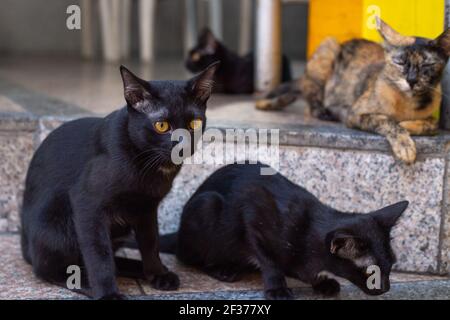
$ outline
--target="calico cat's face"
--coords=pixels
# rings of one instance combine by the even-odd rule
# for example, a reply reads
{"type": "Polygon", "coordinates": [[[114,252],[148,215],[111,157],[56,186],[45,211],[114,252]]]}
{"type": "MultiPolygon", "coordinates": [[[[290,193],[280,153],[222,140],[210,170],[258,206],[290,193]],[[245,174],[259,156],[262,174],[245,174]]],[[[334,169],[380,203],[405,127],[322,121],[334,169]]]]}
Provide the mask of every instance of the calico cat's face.
{"type": "MultiPolygon", "coordinates": [[[[188,81],[154,81],[148,82],[140,79],[123,66],[120,68],[124,86],[124,92],[128,113],[128,132],[130,140],[146,161],[146,166],[152,166],[167,173],[173,171],[178,167],[171,159],[172,148],[178,143],[172,141],[171,136],[176,129],[184,129],[191,134],[191,143],[194,144],[194,132],[205,128],[206,120],[205,114],[207,101],[210,96],[213,84],[213,78],[218,62],[205,69],[202,73],[188,81]]],[[[192,145],[190,150],[195,150],[192,145]]]]}
{"type": "Polygon", "coordinates": [[[423,97],[425,105],[430,98],[433,92],[439,84],[450,53],[450,29],[447,30],[437,38],[433,40],[423,38],[404,36],[398,33],[385,23],[379,19],[379,31],[385,41],[386,59],[385,76],[403,92],[411,96],[423,97]]]}
{"type": "Polygon", "coordinates": [[[192,72],[198,72],[202,70],[208,66],[216,61],[222,60],[218,53],[219,42],[217,40],[209,29],[205,29],[201,34],[198,39],[198,43],[194,48],[190,50],[185,64],[187,69],[192,72]]]}
{"type": "MultiPolygon", "coordinates": [[[[356,215],[331,232],[327,235],[326,244],[330,251],[332,258],[331,266],[329,271],[339,276],[347,279],[357,286],[366,293],[372,295],[378,295],[388,291],[390,288],[390,282],[389,277],[392,267],[395,262],[395,257],[390,244],[390,231],[400,216],[406,209],[408,205],[408,201],[403,201],[366,215],[356,215]],[[379,283],[380,287],[369,288],[367,279],[375,272],[370,268],[379,268],[380,274],[379,283]]],[[[377,283],[370,281],[371,285],[377,283]]]]}

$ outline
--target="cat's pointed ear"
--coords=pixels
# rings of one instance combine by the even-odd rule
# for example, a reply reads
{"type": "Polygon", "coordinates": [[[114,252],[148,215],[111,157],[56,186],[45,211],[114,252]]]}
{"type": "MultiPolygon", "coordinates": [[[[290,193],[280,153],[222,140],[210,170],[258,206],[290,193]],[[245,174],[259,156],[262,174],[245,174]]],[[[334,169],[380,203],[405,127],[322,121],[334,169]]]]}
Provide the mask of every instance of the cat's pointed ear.
{"type": "Polygon", "coordinates": [[[209,66],[203,71],[198,75],[188,81],[188,85],[190,92],[194,99],[202,103],[206,103],[210,96],[213,88],[214,82],[214,75],[221,61],[216,61],[209,66]]]}
{"type": "Polygon", "coordinates": [[[209,28],[204,28],[200,36],[200,42],[204,50],[210,54],[213,54],[216,50],[218,45],[218,41],[212,32],[209,28]]]}
{"type": "Polygon", "coordinates": [[[434,40],[432,40],[432,44],[443,49],[447,56],[450,56],[450,28],[448,28],[440,35],[434,40]]]}
{"type": "Polygon", "coordinates": [[[415,39],[414,37],[406,36],[402,35],[396,31],[379,17],[376,17],[377,30],[388,45],[395,46],[404,46],[411,45],[415,43],[415,39]]]}
{"type": "Polygon", "coordinates": [[[142,111],[142,108],[144,104],[143,102],[150,99],[151,95],[149,91],[149,86],[147,82],[141,79],[135,75],[125,67],[121,64],[120,71],[124,88],[124,96],[128,106],[132,107],[138,111],[142,111]]]}
{"type": "Polygon", "coordinates": [[[397,203],[378,210],[369,214],[383,227],[387,229],[391,229],[396,223],[402,214],[407,208],[410,202],[407,201],[402,201],[397,203]]]}
{"type": "Polygon", "coordinates": [[[327,243],[329,247],[330,253],[344,259],[353,259],[358,257],[362,255],[366,249],[366,246],[363,240],[357,237],[350,232],[346,230],[336,230],[327,234],[327,243]]]}

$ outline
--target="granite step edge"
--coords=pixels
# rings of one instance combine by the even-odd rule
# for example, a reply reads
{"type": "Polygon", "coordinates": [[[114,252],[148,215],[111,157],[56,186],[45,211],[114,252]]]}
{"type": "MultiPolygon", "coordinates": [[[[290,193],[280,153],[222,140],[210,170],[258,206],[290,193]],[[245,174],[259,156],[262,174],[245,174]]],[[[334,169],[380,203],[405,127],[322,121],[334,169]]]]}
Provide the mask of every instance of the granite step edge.
{"type": "MultiPolygon", "coordinates": [[[[389,292],[380,296],[370,296],[365,294],[353,285],[345,285],[341,286],[341,292],[338,296],[328,298],[314,294],[311,288],[303,287],[292,289],[296,300],[446,300],[450,299],[450,279],[446,280],[434,280],[411,282],[393,283],[389,292]]],[[[264,300],[264,294],[262,290],[233,290],[228,291],[215,291],[190,293],[156,294],[132,296],[129,299],[142,300],[264,300]]]]}
{"type": "MultiPolygon", "coordinates": [[[[384,137],[374,134],[346,128],[339,124],[334,123],[310,125],[306,124],[292,125],[282,125],[275,123],[248,123],[236,121],[210,121],[207,128],[217,129],[222,133],[223,142],[227,140],[226,132],[230,130],[236,132],[236,129],[245,131],[254,130],[259,134],[259,129],[268,129],[269,135],[278,133],[279,145],[284,146],[314,147],[346,149],[381,152],[390,152],[390,148],[387,141],[384,137]]],[[[30,113],[25,112],[21,113],[17,112],[0,112],[0,132],[9,132],[13,131],[22,132],[37,132],[44,135],[65,122],[88,116],[99,116],[88,113],[69,115],[50,115],[40,116],[30,113]]],[[[447,151],[447,147],[450,142],[450,132],[446,131],[442,131],[438,135],[413,137],[417,146],[418,153],[428,155],[428,154],[441,155],[447,151]]]]}
{"type": "MultiPolygon", "coordinates": [[[[371,296],[365,294],[355,286],[349,284],[341,285],[341,291],[339,295],[332,297],[325,297],[314,293],[310,287],[297,287],[292,289],[295,300],[446,300],[450,299],[450,278],[443,280],[433,280],[402,282],[391,283],[391,291],[379,296],[371,296]]],[[[265,300],[263,290],[241,289],[243,290],[219,290],[191,292],[178,292],[157,293],[134,295],[126,295],[127,300],[265,300]]],[[[88,298],[78,295],[76,296],[63,298],[63,300],[84,300],[88,298]]]]}

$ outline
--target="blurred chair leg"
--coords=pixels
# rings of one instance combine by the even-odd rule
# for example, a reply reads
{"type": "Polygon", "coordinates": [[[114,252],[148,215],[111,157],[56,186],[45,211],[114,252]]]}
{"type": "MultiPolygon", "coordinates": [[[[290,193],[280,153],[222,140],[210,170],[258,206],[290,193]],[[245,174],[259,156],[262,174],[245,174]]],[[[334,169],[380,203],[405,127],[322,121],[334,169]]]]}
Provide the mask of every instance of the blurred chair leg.
{"type": "Polygon", "coordinates": [[[139,18],[139,24],[140,46],[140,57],[141,61],[145,62],[149,62],[153,61],[155,52],[154,47],[154,36],[155,34],[154,29],[154,24],[156,8],[156,0],[139,0],[138,4],[139,18]]]}
{"type": "Polygon", "coordinates": [[[93,9],[91,0],[81,0],[81,22],[82,26],[81,33],[81,53],[83,58],[89,59],[93,58],[94,54],[93,32],[94,32],[93,28],[92,9],[93,9]]]}
{"type": "Polygon", "coordinates": [[[257,92],[264,92],[275,88],[280,83],[281,77],[281,0],[257,0],[257,21],[256,44],[256,50],[255,87],[257,92]]]}
{"type": "Polygon", "coordinates": [[[210,26],[213,33],[217,39],[222,40],[223,38],[223,32],[222,11],[222,0],[209,0],[209,12],[210,26]]]}
{"type": "Polygon", "coordinates": [[[122,58],[128,58],[130,53],[130,24],[131,4],[131,0],[121,0],[120,21],[120,52],[122,58]]]}
{"type": "Polygon", "coordinates": [[[99,5],[101,25],[102,41],[103,56],[106,61],[111,62],[115,62],[120,59],[119,38],[119,23],[118,23],[120,7],[120,0],[99,0],[99,5]]]}
{"type": "Polygon", "coordinates": [[[112,40],[113,54],[114,60],[112,61],[118,61],[121,57],[121,22],[120,18],[121,14],[120,15],[121,9],[121,0],[109,0],[111,3],[111,8],[112,12],[111,15],[112,19],[111,24],[112,36],[111,34],[112,40]]]}
{"type": "Polygon", "coordinates": [[[247,54],[251,50],[251,46],[252,16],[252,0],[241,0],[240,5],[240,26],[239,49],[239,53],[242,55],[247,54]]]}
{"type": "Polygon", "coordinates": [[[196,44],[198,33],[198,18],[197,11],[196,0],[185,0],[185,17],[184,40],[184,55],[186,56],[191,48],[196,44]]]}

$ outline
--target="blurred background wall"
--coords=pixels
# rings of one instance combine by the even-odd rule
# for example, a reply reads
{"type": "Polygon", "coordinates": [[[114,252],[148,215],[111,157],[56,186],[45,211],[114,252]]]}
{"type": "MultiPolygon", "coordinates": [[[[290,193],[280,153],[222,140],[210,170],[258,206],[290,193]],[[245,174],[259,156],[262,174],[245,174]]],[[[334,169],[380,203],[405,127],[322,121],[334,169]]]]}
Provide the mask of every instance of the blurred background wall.
{"type": "MultiPolygon", "coordinates": [[[[66,28],[66,8],[72,4],[79,4],[79,0],[1,0],[0,7],[0,53],[16,55],[32,54],[43,55],[79,55],[81,32],[77,30],[71,31],[66,28]]],[[[157,0],[156,41],[156,57],[181,58],[183,53],[183,29],[184,5],[183,0],[157,0]]],[[[300,60],[305,59],[308,5],[304,3],[288,4],[283,6],[283,50],[291,59],[300,60]]],[[[237,50],[239,30],[239,0],[223,0],[223,21],[224,43],[233,50],[237,50]]],[[[137,56],[137,21],[132,18],[132,55],[137,56]]],[[[100,50],[100,39],[98,31],[99,27],[97,22],[97,31],[95,35],[98,53],[100,50]]],[[[136,17],[137,6],[133,1],[133,13],[132,17],[136,17]]],[[[201,14],[200,22],[208,20],[201,14]]],[[[206,9],[199,12],[207,12],[206,9]]]]}

